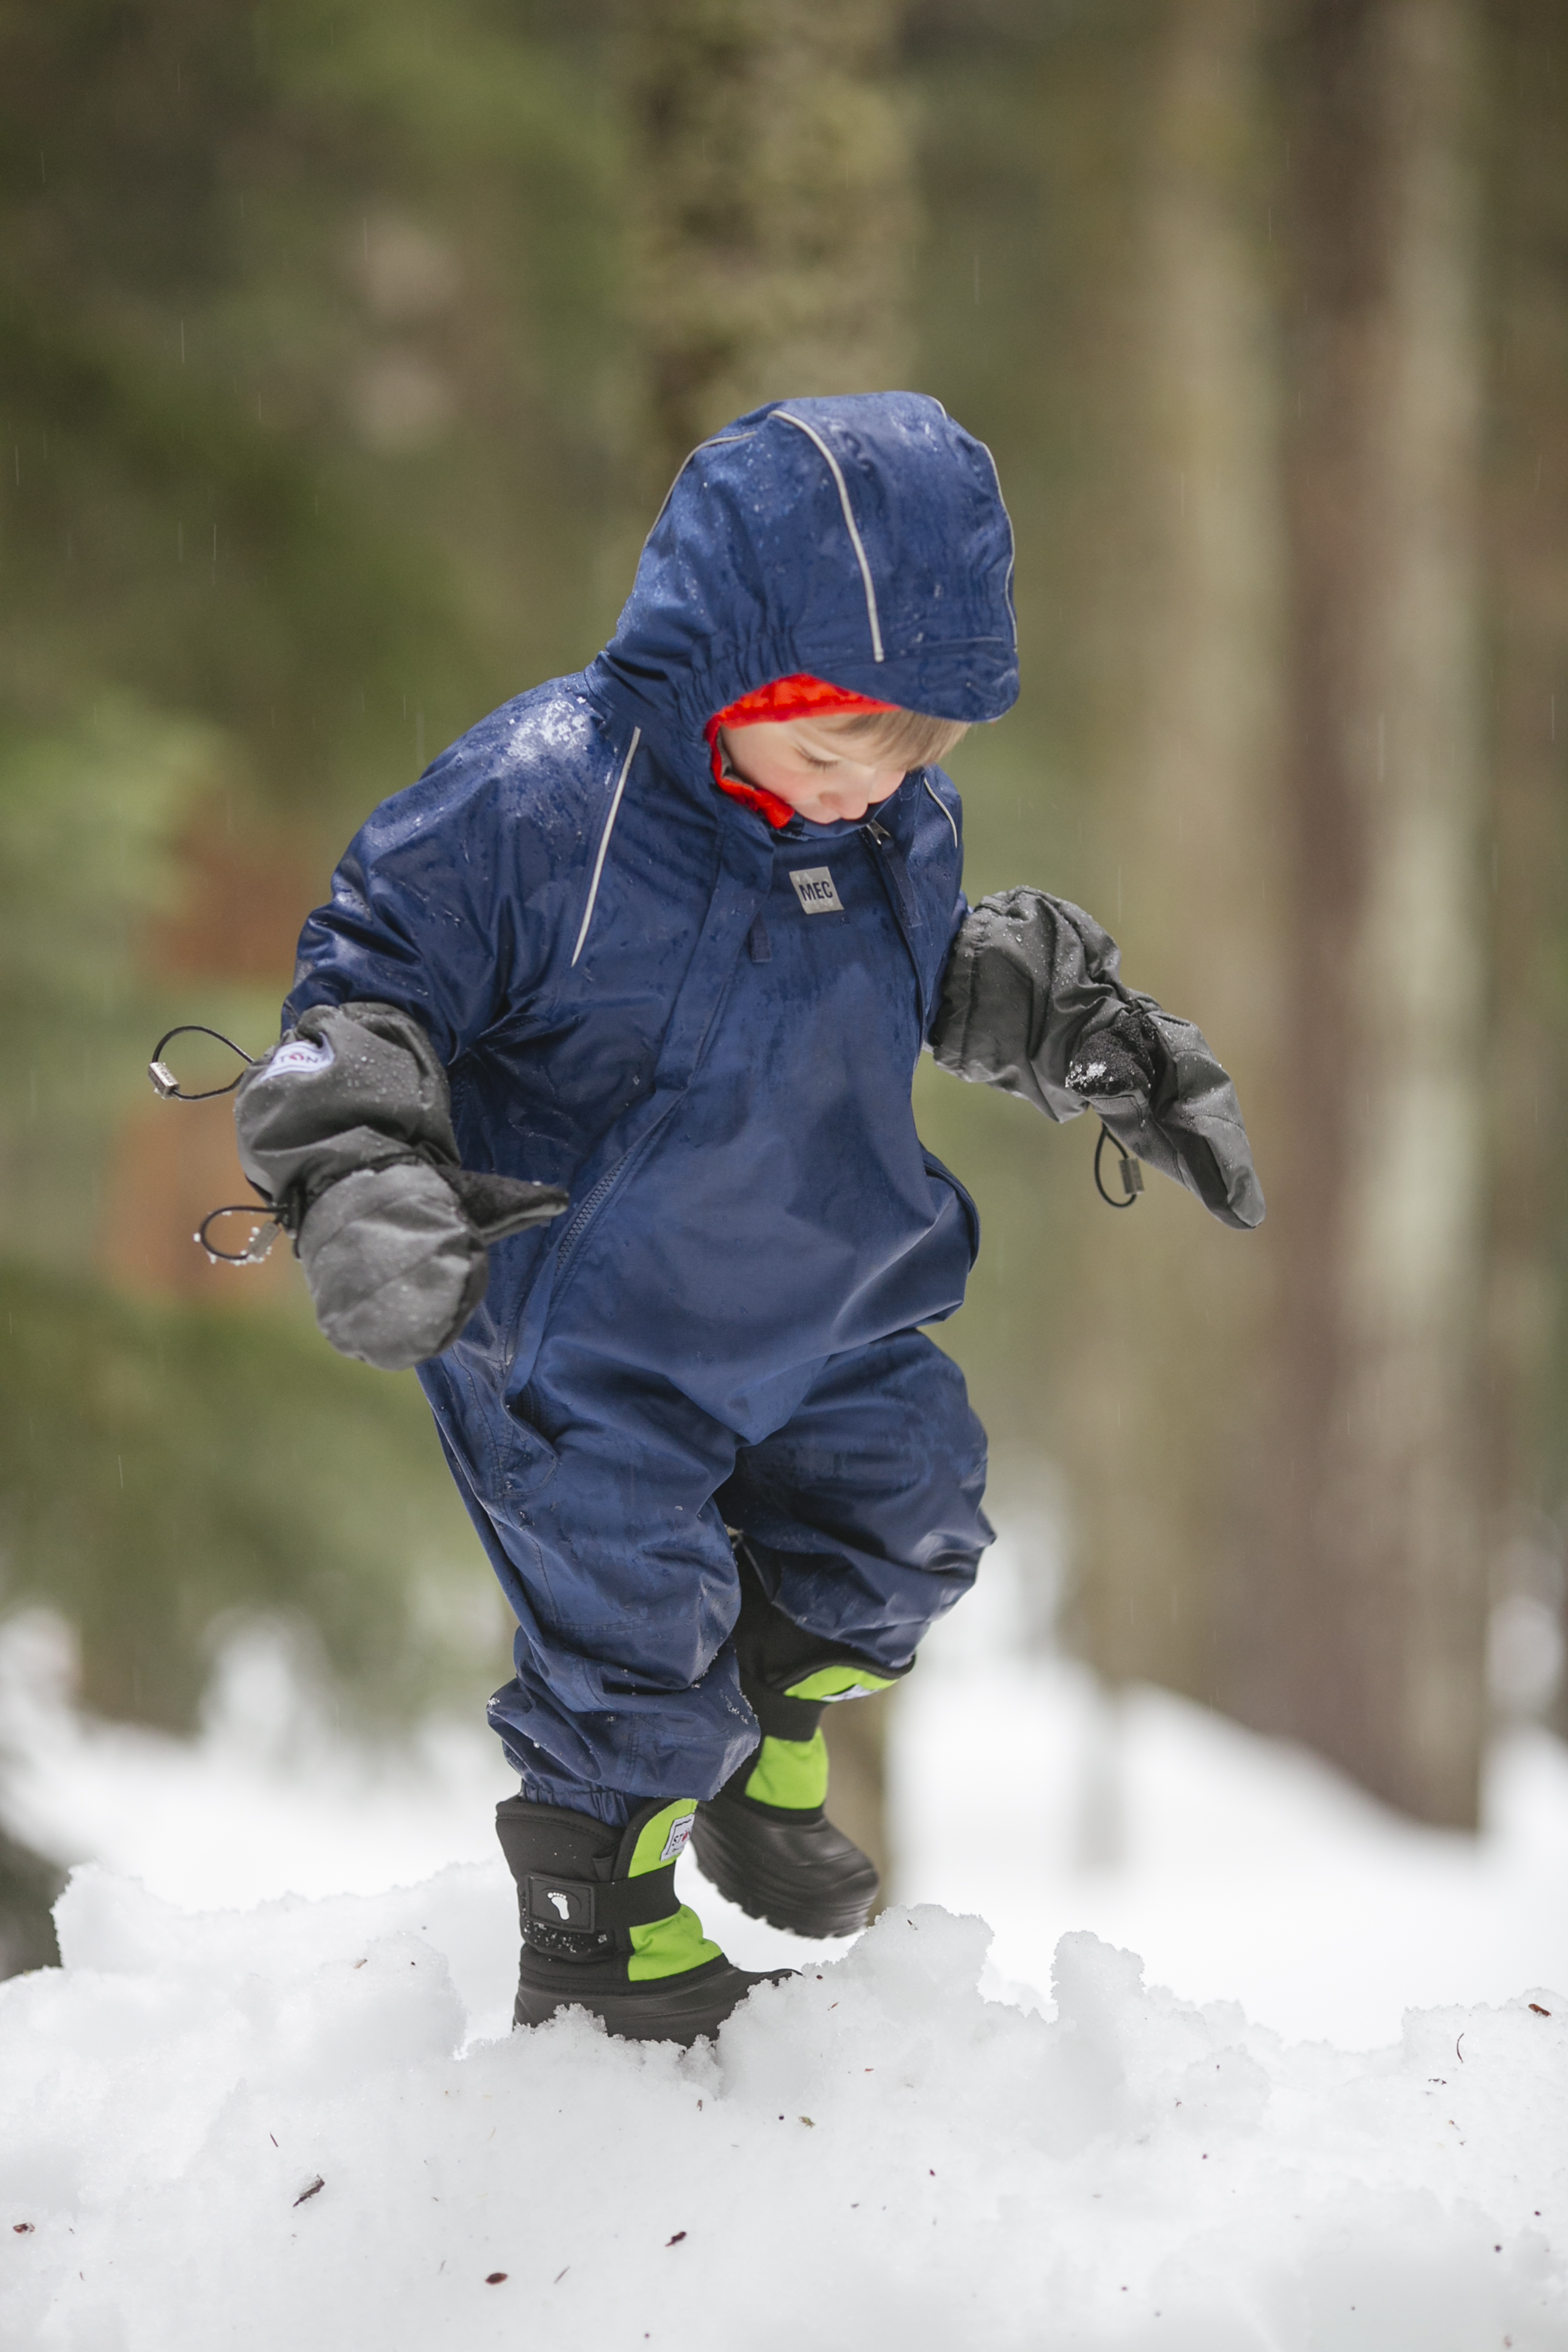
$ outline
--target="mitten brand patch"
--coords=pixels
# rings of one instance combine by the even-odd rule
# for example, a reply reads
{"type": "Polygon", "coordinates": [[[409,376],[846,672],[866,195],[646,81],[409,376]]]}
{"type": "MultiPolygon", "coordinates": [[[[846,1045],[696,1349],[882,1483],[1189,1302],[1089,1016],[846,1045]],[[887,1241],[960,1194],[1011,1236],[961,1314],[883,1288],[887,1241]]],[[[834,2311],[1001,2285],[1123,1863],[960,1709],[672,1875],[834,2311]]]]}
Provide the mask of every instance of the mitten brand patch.
{"type": "Polygon", "coordinates": [[[807,915],[843,910],[829,867],[822,866],[804,869],[790,869],[789,877],[802,909],[807,915]]]}
{"type": "Polygon", "coordinates": [[[689,1813],[679,1817],[672,1824],[660,1856],[661,1864],[677,1859],[685,1848],[691,1833],[695,1814],[689,1813]]]}
{"type": "Polygon", "coordinates": [[[332,1066],[335,1056],[330,1043],[324,1040],[319,1043],[297,1037],[281,1045],[274,1052],[266,1065],[266,1075],[306,1074],[318,1072],[332,1066]]]}

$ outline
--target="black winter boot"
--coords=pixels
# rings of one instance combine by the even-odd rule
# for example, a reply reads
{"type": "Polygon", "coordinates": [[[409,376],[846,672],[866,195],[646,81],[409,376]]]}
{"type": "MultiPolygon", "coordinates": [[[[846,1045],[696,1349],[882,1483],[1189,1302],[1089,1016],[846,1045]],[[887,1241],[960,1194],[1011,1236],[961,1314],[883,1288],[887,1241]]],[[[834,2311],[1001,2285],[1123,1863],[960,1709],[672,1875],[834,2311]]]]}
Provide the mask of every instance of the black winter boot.
{"type": "Polygon", "coordinates": [[[567,2006],[579,2005],[603,2020],[611,2033],[632,2039],[690,2042],[716,2031],[755,1985],[791,1972],[751,1973],[734,1967],[704,1934],[696,1914],[678,1902],[674,1890],[674,1865],[691,1827],[693,1801],[653,1801],[639,1808],[622,1831],[580,1813],[515,1797],[497,1806],[497,1836],[517,1887],[522,1943],[515,2024],[536,2025],[567,2006]]]}
{"type": "Polygon", "coordinates": [[[743,1601],[735,1636],[741,1686],[764,1734],[759,1748],[713,1799],[698,1805],[692,1840],[697,1863],[710,1884],[750,1916],[814,1938],[852,1935],[865,1927],[879,1890],[878,1874],[868,1856],[825,1817],[829,1759],[821,1721],[825,1704],[879,1692],[902,1677],[872,1668],[792,1623],[768,1602],[744,1540],[736,1547],[743,1601]]]}

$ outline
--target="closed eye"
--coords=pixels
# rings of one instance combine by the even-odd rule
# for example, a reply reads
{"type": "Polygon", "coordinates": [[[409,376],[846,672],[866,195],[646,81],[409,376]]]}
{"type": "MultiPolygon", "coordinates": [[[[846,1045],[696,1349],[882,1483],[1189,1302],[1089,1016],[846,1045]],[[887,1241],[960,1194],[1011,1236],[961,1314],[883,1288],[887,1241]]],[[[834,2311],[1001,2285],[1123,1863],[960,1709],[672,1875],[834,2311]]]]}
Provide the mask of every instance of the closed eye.
{"type": "Polygon", "coordinates": [[[819,772],[827,772],[836,768],[841,762],[835,759],[818,759],[807,752],[802,751],[800,755],[807,766],[819,772]]]}

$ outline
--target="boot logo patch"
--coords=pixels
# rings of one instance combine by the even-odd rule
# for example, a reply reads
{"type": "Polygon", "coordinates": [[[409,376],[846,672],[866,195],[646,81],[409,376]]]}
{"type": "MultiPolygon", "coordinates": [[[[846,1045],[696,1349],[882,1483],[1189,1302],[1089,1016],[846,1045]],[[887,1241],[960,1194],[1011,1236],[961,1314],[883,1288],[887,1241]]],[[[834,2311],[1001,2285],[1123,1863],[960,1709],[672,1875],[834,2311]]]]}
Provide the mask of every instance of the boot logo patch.
{"type": "Polygon", "coordinates": [[[563,1880],[531,1873],[528,1882],[528,1911],[529,1918],[552,1927],[559,1925],[575,1930],[591,1930],[595,1926],[593,1888],[588,1885],[563,1880]]]}
{"type": "Polygon", "coordinates": [[[686,1845],[693,1827],[695,1813],[689,1812],[676,1818],[671,1826],[660,1857],[661,1864],[676,1860],[686,1845]]]}
{"type": "Polygon", "coordinates": [[[789,878],[802,909],[807,914],[842,912],[842,907],[829,867],[821,867],[789,870],[789,878]]]}

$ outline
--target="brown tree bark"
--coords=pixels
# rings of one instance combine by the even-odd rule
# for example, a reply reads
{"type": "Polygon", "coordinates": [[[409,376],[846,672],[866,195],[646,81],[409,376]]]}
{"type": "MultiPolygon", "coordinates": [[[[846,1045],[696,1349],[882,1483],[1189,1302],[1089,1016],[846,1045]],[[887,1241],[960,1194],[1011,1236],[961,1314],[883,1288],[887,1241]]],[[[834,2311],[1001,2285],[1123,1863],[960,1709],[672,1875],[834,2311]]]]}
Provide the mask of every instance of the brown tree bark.
{"type": "Polygon", "coordinates": [[[901,9],[889,0],[641,0],[627,12],[632,148],[632,191],[637,233],[633,293],[645,364],[645,435],[654,469],[667,479],[695,443],[727,419],[768,398],[882,389],[898,381],[908,357],[905,321],[914,214],[907,128],[889,66],[901,9]]]}
{"type": "MultiPolygon", "coordinates": [[[[1502,1703],[1539,1704],[1551,1671],[1546,1618],[1568,1611],[1563,1511],[1568,1494],[1568,1436],[1564,1433],[1562,1272],[1568,1225],[1561,1207],[1565,1114],[1563,1041],[1568,1012],[1562,949],[1568,917],[1568,307],[1563,299],[1561,257],[1568,243],[1568,40],[1556,0],[1490,0],[1484,17],[1490,37],[1488,337],[1492,366],[1487,497],[1488,563],[1496,618],[1491,871],[1494,1008],[1490,1098],[1494,1165],[1487,1306],[1487,1432],[1492,1600],[1510,1606],[1526,1650],[1513,1660],[1519,1688],[1498,1693],[1502,1703]]],[[[1558,1685],[1556,1727],[1568,1734],[1568,1678],[1558,1685]]]]}
{"type": "Polygon", "coordinates": [[[1293,607],[1288,762],[1294,896],[1286,1070],[1292,1137],[1272,1205],[1284,1268],[1280,1432],[1271,1483],[1272,1522],[1252,1632],[1250,1712],[1270,1728],[1301,1736],[1390,1802],[1435,1823],[1475,1822],[1482,1728],[1483,1544],[1479,1462],[1480,1113],[1485,914],[1477,839],[1482,794],[1475,520],[1479,373],[1470,109],[1475,30],[1468,0],[1304,0],[1293,50],[1293,341],[1288,482],[1293,607]]]}
{"type": "Polygon", "coordinates": [[[59,1952],[51,1913],[65,1883],[66,1872],[32,1851],[0,1825],[0,1980],[37,1969],[59,1966],[59,1952]]]}

